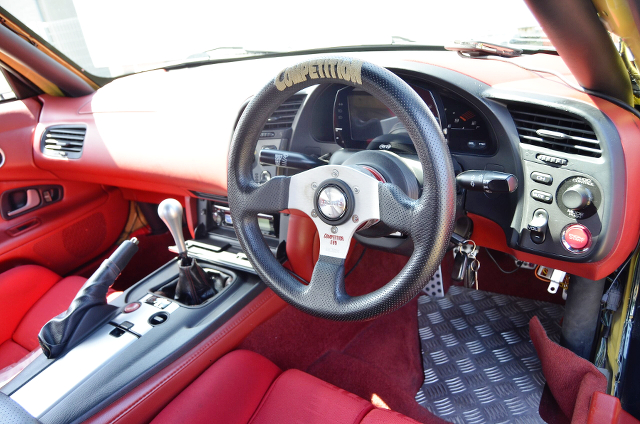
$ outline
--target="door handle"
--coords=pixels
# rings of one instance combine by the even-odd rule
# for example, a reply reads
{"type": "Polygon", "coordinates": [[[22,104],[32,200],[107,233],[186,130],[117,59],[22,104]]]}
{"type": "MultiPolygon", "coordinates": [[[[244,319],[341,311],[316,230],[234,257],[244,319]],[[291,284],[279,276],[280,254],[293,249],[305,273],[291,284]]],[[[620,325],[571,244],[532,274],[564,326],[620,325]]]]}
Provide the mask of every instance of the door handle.
{"type": "Polygon", "coordinates": [[[37,189],[28,189],[26,192],[27,196],[27,200],[25,205],[17,209],[8,212],[6,215],[10,217],[24,212],[37,207],[40,203],[40,196],[37,189]]]}

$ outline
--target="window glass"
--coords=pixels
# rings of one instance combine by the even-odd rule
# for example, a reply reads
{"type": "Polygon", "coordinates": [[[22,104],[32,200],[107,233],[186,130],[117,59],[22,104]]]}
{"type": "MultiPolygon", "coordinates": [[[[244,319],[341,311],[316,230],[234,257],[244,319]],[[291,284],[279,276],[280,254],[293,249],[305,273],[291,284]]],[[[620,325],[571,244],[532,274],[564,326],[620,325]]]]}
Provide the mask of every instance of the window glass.
{"type": "Polygon", "coordinates": [[[16,97],[12,89],[6,79],[3,73],[0,72],[0,102],[2,101],[15,99],[16,97]]]}
{"type": "Polygon", "coordinates": [[[0,0],[0,6],[68,57],[86,72],[103,77],[113,77],[182,62],[304,50],[351,46],[392,45],[396,46],[419,45],[441,46],[453,44],[455,40],[474,40],[532,48],[553,49],[523,0],[459,0],[451,1],[429,0],[425,1],[405,0],[342,0],[338,2],[273,2],[261,0],[220,1],[200,0],[0,0]]]}

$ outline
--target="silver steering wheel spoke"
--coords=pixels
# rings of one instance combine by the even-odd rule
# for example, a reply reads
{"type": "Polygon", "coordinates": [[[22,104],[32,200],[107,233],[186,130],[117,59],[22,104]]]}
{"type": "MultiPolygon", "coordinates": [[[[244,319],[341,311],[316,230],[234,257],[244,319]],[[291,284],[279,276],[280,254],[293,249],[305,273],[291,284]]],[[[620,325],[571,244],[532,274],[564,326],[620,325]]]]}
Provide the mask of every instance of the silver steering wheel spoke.
{"type": "Polygon", "coordinates": [[[380,211],[378,205],[378,187],[380,183],[374,178],[363,171],[347,166],[335,165],[326,165],[302,172],[291,177],[288,204],[289,209],[297,209],[309,216],[314,222],[318,231],[320,239],[320,255],[333,258],[345,259],[349,249],[351,240],[356,230],[369,221],[376,221],[380,219],[380,211]]]}

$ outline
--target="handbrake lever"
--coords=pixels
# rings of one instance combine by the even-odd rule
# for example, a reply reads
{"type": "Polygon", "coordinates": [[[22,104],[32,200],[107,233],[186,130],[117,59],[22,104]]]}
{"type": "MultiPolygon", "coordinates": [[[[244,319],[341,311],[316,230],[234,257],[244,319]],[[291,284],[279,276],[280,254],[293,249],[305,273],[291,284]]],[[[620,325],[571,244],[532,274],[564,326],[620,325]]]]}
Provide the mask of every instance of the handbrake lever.
{"type": "Polygon", "coordinates": [[[118,308],[107,303],[106,296],[109,289],[134,255],[138,250],[138,241],[135,237],[130,240],[125,240],[85,283],[79,291],[65,312],[52,319],[44,325],[38,336],[40,345],[46,357],[52,359],[59,357],[76,345],[87,335],[95,329],[110,319],[112,315],[118,308]]]}

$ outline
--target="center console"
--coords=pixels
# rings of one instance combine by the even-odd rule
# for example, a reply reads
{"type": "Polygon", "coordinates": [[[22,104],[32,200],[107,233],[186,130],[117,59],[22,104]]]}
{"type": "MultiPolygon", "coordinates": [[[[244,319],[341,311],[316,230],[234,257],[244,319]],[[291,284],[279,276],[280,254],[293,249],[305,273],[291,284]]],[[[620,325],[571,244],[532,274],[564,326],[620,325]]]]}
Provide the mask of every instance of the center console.
{"type": "MultiPolygon", "coordinates": [[[[43,423],[63,423],[82,422],[183,355],[219,328],[245,306],[257,297],[266,287],[255,273],[239,246],[224,202],[220,200],[201,199],[197,203],[208,212],[202,216],[196,240],[186,241],[186,254],[190,260],[195,260],[215,285],[215,294],[199,304],[187,305],[163,294],[162,289],[176,283],[179,277],[180,258],[171,261],[126,291],[110,304],[117,308],[109,320],[63,356],[55,360],[40,355],[0,391],[6,395],[43,423]]],[[[266,240],[275,252],[279,239],[279,217],[261,217],[266,240]]],[[[175,250],[179,249],[181,241],[177,240],[175,250]]],[[[135,266],[135,255],[130,266],[135,266]]]]}

